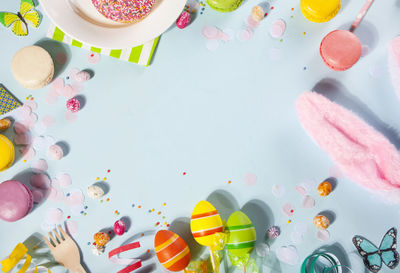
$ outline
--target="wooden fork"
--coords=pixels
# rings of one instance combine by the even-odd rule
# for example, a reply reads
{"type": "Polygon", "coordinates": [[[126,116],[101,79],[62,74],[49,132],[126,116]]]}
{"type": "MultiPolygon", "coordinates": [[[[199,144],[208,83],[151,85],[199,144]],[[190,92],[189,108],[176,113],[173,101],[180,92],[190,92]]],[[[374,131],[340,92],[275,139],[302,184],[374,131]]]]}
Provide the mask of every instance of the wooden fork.
{"type": "Polygon", "coordinates": [[[86,273],[85,269],[82,266],[80,261],[81,259],[79,250],[77,245],[69,235],[58,225],[59,234],[55,228],[53,232],[56,238],[54,238],[51,232],[48,233],[50,240],[43,236],[44,239],[56,261],[69,270],[73,273],[86,273]]]}

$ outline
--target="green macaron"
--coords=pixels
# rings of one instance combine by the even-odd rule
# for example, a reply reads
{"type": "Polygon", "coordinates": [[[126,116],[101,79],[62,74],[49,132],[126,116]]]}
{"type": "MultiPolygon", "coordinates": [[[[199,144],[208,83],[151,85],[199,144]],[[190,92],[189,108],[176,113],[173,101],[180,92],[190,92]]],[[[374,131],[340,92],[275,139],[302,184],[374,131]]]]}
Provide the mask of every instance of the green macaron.
{"type": "Polygon", "coordinates": [[[241,5],[242,1],[243,0],[207,0],[207,4],[213,9],[220,12],[231,12],[235,10],[241,5]]]}

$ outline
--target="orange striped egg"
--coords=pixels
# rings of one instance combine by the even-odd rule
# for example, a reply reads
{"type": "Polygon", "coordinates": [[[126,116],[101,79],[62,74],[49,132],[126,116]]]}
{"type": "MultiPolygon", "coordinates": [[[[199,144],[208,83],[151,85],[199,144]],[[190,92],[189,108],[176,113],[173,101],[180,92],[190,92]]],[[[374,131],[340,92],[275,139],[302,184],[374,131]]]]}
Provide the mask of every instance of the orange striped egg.
{"type": "Polygon", "coordinates": [[[166,230],[161,230],[156,233],[155,238],[154,245],[156,254],[159,261],[167,270],[175,272],[181,271],[185,269],[189,263],[191,257],[189,248],[184,240],[178,235],[173,232],[166,230]]]}
{"type": "Polygon", "coordinates": [[[223,231],[223,227],[221,218],[218,212],[214,206],[210,203],[203,200],[198,203],[195,207],[192,213],[190,225],[192,234],[196,241],[200,244],[206,246],[210,246],[214,244],[216,239],[215,234],[223,231]]]}

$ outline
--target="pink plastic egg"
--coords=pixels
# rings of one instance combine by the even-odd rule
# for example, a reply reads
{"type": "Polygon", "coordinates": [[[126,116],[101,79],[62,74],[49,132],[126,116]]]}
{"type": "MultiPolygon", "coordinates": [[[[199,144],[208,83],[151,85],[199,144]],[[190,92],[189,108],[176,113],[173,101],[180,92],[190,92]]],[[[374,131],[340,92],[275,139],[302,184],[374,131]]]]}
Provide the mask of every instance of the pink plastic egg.
{"type": "Polygon", "coordinates": [[[116,235],[120,236],[124,234],[126,229],[126,224],[121,220],[119,220],[114,223],[114,231],[116,235]]]}

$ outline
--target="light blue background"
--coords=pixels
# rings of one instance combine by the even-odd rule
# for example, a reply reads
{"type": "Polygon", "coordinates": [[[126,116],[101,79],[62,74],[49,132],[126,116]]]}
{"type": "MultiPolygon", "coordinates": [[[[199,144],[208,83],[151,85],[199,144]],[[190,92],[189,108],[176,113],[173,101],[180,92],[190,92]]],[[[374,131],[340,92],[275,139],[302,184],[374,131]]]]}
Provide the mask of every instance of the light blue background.
{"type": "MultiPolygon", "coordinates": [[[[326,198],[319,197],[314,190],[311,194],[316,200],[316,206],[310,210],[301,208],[301,197],[295,190],[295,186],[310,179],[319,182],[328,177],[332,163],[328,156],[314,144],[301,127],[295,111],[295,101],[302,92],[310,90],[321,81],[327,86],[336,85],[339,91],[329,88],[329,95],[338,96],[340,103],[362,114],[366,121],[386,133],[400,129],[400,107],[387,71],[387,45],[399,32],[400,0],[376,1],[356,32],[370,48],[369,53],[347,72],[333,72],[325,66],[319,56],[319,45],[322,38],[330,31],[350,24],[364,4],[361,0],[343,1],[343,7],[339,14],[328,23],[317,24],[306,21],[300,13],[299,1],[272,1],[274,9],[255,31],[254,38],[246,43],[235,40],[222,45],[214,52],[207,51],[201,30],[204,25],[240,30],[244,25],[244,21],[257,1],[248,1],[235,12],[228,14],[219,14],[208,8],[185,30],[173,28],[162,36],[151,66],[147,68],[103,56],[98,64],[89,64],[87,60],[88,51],[66,46],[71,58],[62,76],[71,68],[93,69],[95,77],[85,84],[83,93],[87,101],[76,123],[65,122],[65,100],[58,100],[57,105],[46,105],[44,98],[49,89],[30,91],[19,86],[13,78],[9,68],[12,55],[23,46],[32,45],[44,37],[50,23],[46,15],[38,30],[32,30],[27,38],[16,37],[3,28],[0,32],[0,81],[21,100],[31,93],[39,105],[37,112],[40,118],[47,114],[55,115],[57,123],[46,132],[58,141],[67,141],[71,152],[59,162],[49,161],[49,174],[52,178],[61,171],[69,173],[73,180],[73,186],[83,189],[95,182],[96,177],[108,176],[111,202],[101,204],[87,198],[87,216],[72,216],[79,226],[79,232],[74,237],[82,248],[84,260],[91,272],[115,272],[121,268],[110,263],[105,256],[93,256],[87,243],[97,231],[109,227],[121,216],[130,216],[133,225],[124,236],[112,240],[106,251],[120,245],[130,237],[147,230],[155,230],[154,225],[159,217],[146,211],[151,208],[162,209],[168,223],[175,222],[180,234],[188,233],[188,220],[196,203],[209,197],[226,220],[232,210],[242,207],[256,225],[260,242],[266,229],[271,225],[281,226],[282,234],[271,246],[272,253],[282,246],[292,245],[290,235],[296,223],[306,223],[309,227],[303,243],[297,246],[300,258],[296,266],[280,264],[272,271],[268,262],[262,272],[297,272],[303,259],[324,244],[316,238],[312,218],[321,211],[330,210],[336,214],[336,219],[329,229],[332,238],[327,245],[339,244],[356,272],[361,272],[362,260],[356,253],[351,238],[356,234],[363,235],[378,245],[385,232],[392,226],[399,227],[399,207],[383,203],[366,190],[345,178],[340,178],[334,192],[326,198]],[[273,21],[282,17],[288,25],[282,42],[270,38],[268,31],[273,21]],[[292,202],[296,209],[290,225],[287,218],[280,209],[285,202],[292,202]],[[273,196],[271,190],[274,184],[284,185],[287,193],[280,199],[273,196]],[[252,187],[245,185],[244,177],[249,172],[258,176],[257,184],[252,187]],[[281,49],[281,59],[274,61],[269,58],[271,48],[281,49]],[[142,205],[143,209],[131,208],[132,203],[142,205]],[[374,76],[369,74],[370,69],[381,72],[374,76]],[[114,210],[121,211],[119,217],[114,214],[114,210]],[[236,202],[236,208],[228,208],[236,202]]],[[[0,257],[6,256],[18,242],[23,241],[35,232],[42,232],[40,226],[47,208],[62,208],[66,216],[71,214],[63,204],[47,201],[18,223],[0,223],[0,257]]],[[[18,160],[10,170],[0,173],[0,180],[6,180],[27,169],[33,161],[26,163],[18,160]]],[[[143,262],[148,267],[141,272],[162,272],[154,257],[143,262]]],[[[1,1],[0,10],[14,11],[18,10],[18,1],[1,1]]],[[[143,238],[143,250],[133,253],[131,257],[152,248],[153,234],[143,238]]],[[[390,138],[400,145],[396,134],[390,138]]],[[[384,266],[381,272],[392,272],[384,266]]],[[[35,160],[46,155],[38,154],[35,160]]]]}

